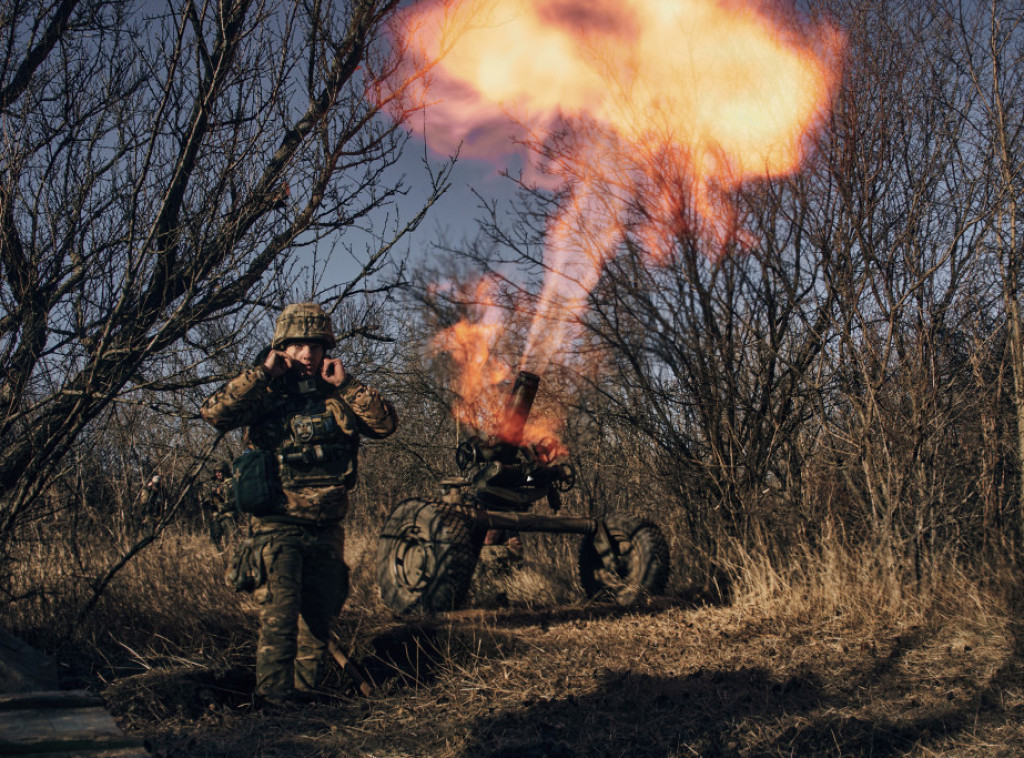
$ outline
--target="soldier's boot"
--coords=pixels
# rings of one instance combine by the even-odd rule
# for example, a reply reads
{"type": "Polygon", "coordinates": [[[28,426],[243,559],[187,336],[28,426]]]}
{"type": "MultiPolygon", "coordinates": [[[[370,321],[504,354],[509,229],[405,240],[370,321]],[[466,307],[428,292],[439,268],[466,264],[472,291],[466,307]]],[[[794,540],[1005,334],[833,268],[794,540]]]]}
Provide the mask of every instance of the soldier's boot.
{"type": "Polygon", "coordinates": [[[256,675],[257,681],[255,694],[266,699],[288,699],[294,691],[294,660],[295,650],[293,637],[291,646],[281,638],[265,634],[261,631],[256,664],[256,675]]]}

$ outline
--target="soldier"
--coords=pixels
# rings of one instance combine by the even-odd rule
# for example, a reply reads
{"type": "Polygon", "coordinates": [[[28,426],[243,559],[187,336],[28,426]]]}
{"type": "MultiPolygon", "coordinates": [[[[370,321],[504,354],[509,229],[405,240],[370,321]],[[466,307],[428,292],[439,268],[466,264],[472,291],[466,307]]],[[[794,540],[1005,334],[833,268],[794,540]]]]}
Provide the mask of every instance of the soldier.
{"type": "Polygon", "coordinates": [[[397,417],[391,405],[376,392],[347,373],[341,361],[325,354],[337,345],[330,320],[317,303],[302,303],[286,306],[277,321],[270,349],[264,360],[231,381],[202,404],[201,416],[221,431],[246,426],[248,447],[272,453],[280,484],[269,511],[253,517],[253,540],[261,576],[254,594],[260,606],[261,626],[256,665],[258,701],[276,705],[312,701],[318,684],[331,624],[348,594],[348,568],[343,560],[344,532],[342,524],[348,505],[347,491],[356,484],[359,437],[384,438],[396,429],[397,417]]]}
{"type": "Polygon", "coordinates": [[[145,518],[148,520],[156,519],[162,512],[165,506],[166,500],[166,491],[160,475],[153,475],[151,478],[143,487],[139,498],[140,508],[145,518]]]}
{"type": "Polygon", "coordinates": [[[205,493],[201,505],[207,519],[209,536],[216,549],[221,550],[225,540],[233,529],[235,508],[233,502],[229,501],[228,480],[231,475],[230,464],[222,462],[215,467],[205,493]]]}

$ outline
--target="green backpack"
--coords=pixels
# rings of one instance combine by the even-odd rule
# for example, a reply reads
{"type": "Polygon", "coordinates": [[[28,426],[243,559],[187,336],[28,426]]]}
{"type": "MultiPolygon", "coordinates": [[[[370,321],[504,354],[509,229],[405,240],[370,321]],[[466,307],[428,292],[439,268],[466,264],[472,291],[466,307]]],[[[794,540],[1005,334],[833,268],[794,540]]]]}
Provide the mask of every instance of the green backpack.
{"type": "Polygon", "coordinates": [[[283,493],[274,454],[269,451],[256,449],[248,451],[234,460],[232,464],[234,498],[236,507],[239,511],[259,516],[271,511],[283,500],[283,493]]]}

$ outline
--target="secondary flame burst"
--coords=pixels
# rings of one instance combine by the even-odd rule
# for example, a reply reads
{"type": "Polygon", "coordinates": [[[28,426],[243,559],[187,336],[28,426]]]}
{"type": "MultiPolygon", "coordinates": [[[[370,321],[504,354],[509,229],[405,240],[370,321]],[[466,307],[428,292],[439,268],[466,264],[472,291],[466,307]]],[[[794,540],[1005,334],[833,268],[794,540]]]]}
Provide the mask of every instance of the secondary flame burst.
{"type": "MultiPolygon", "coordinates": [[[[438,153],[462,147],[461,156],[505,161],[516,144],[529,146],[525,181],[558,193],[559,209],[549,223],[545,243],[546,275],[520,365],[541,374],[561,355],[605,265],[628,237],[655,263],[668,260],[679,233],[697,233],[707,240],[709,255],[719,255],[730,245],[750,246],[756,241],[742,229],[728,194],[750,180],[790,174],[804,161],[808,138],[828,107],[842,42],[839,33],[825,24],[810,28],[753,0],[440,0],[412,5],[401,17],[405,46],[422,60],[441,60],[419,95],[428,106],[424,139],[438,153]]],[[[472,320],[439,334],[436,346],[451,353],[459,368],[462,419],[486,430],[502,400],[488,389],[509,379],[512,371],[495,360],[491,350],[507,318],[490,315],[493,303],[472,320]]]]}
{"type": "Polygon", "coordinates": [[[501,391],[514,379],[511,367],[505,362],[494,358],[500,352],[498,344],[508,327],[508,310],[496,303],[497,281],[484,277],[475,285],[471,300],[474,304],[472,315],[439,332],[432,341],[432,349],[450,354],[458,370],[454,378],[454,390],[459,399],[453,409],[456,420],[464,426],[508,442],[541,445],[546,450],[545,457],[555,459],[566,453],[558,438],[560,419],[550,414],[536,413],[529,415],[520,433],[513,419],[504,412],[508,393],[501,391]]]}

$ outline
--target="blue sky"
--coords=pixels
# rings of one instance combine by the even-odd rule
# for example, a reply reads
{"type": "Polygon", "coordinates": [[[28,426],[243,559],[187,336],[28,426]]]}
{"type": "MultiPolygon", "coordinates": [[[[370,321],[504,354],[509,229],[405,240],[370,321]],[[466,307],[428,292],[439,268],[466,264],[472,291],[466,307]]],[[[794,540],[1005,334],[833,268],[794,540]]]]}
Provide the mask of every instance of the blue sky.
{"type": "MultiPolygon", "coordinates": [[[[415,263],[435,254],[438,242],[443,238],[451,245],[476,235],[481,202],[475,193],[504,207],[512,199],[515,189],[514,183],[499,172],[507,166],[477,159],[459,158],[450,179],[450,188],[432,208],[417,230],[405,238],[396,251],[399,257],[407,256],[415,263]]],[[[429,189],[423,163],[425,143],[415,134],[409,140],[402,156],[394,168],[395,175],[403,175],[410,192],[399,202],[399,214],[403,222],[410,218],[421,208],[429,189]]],[[[357,264],[339,247],[331,264],[331,274],[337,284],[346,282],[358,271],[357,264]]],[[[348,230],[341,242],[352,246],[360,258],[365,257],[365,249],[373,240],[359,230],[348,230]]],[[[379,215],[373,221],[375,235],[384,233],[384,225],[379,215]]],[[[448,159],[431,151],[428,156],[436,167],[448,159]]],[[[514,162],[517,156],[511,154],[503,157],[514,162]]]]}

